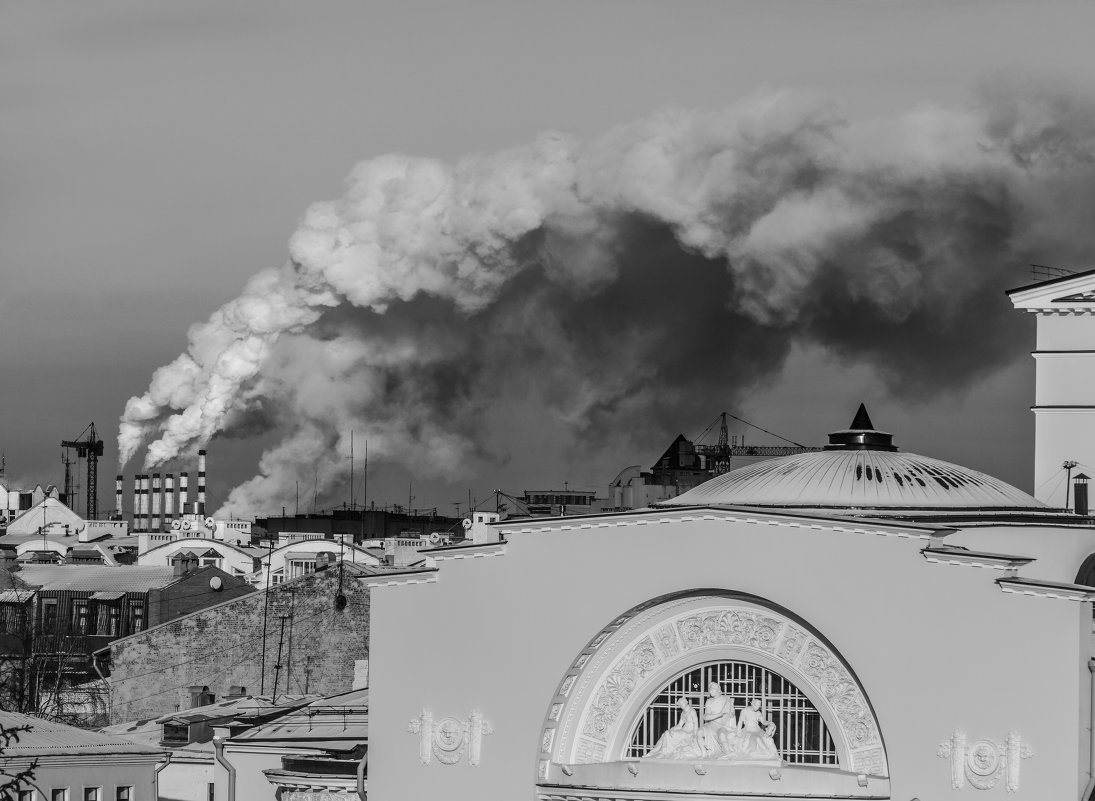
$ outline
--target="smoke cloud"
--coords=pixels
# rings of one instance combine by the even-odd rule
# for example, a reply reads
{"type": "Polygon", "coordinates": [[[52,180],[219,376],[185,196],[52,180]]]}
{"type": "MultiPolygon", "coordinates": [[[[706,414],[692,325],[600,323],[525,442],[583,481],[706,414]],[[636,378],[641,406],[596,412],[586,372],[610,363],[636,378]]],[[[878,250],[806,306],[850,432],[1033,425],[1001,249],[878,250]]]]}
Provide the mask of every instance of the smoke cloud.
{"type": "Polygon", "coordinates": [[[247,515],[280,507],[301,475],[326,487],[346,476],[349,431],[369,440],[370,458],[393,460],[421,474],[446,474],[473,460],[537,459],[507,452],[506,435],[520,420],[584,441],[585,448],[650,431],[675,434],[674,420],[700,409],[710,416],[780,368],[793,343],[810,342],[877,369],[892,391],[919,397],[967,384],[1013,357],[1021,335],[999,290],[1012,283],[1002,272],[1029,261],[1081,265],[1095,246],[1095,109],[1087,99],[1011,82],[988,85],[967,109],[923,107],[889,119],[850,124],[831,104],[789,93],[762,95],[719,112],[665,111],[617,128],[589,142],[547,132],[527,146],[455,163],[390,154],[355,166],[340,200],[312,204],[290,241],[287,264],[254,275],[240,295],[190,330],[188,351],[154,373],[148,391],[128,401],[119,428],[119,451],[123,465],[146,445],[145,467],[187,455],[219,435],[275,434],[278,442],[263,454],[255,477],[233,490],[222,513],[247,515]]]}

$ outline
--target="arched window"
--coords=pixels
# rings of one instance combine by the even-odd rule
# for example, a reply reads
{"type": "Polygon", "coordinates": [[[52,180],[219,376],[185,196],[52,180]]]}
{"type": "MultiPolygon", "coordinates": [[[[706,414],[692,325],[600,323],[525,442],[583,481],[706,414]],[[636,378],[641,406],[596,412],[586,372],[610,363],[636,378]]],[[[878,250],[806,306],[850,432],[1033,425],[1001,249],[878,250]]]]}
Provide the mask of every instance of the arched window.
{"type": "Polygon", "coordinates": [[[1076,584],[1088,586],[1095,586],[1095,553],[1088,556],[1082,564],[1078,572],[1075,582],[1076,584]]]}
{"type": "Polygon", "coordinates": [[[717,682],[725,695],[731,697],[738,712],[754,698],[760,699],[763,713],[776,724],[775,742],[782,758],[789,763],[838,766],[837,748],[819,712],[804,694],[786,678],[762,666],[743,661],[724,660],[705,663],[677,675],[646,704],[635,723],[623,758],[641,758],[651,750],[665,731],[675,723],[679,713],[675,705],[683,696],[700,715],[707,688],[711,682],[717,682]]]}

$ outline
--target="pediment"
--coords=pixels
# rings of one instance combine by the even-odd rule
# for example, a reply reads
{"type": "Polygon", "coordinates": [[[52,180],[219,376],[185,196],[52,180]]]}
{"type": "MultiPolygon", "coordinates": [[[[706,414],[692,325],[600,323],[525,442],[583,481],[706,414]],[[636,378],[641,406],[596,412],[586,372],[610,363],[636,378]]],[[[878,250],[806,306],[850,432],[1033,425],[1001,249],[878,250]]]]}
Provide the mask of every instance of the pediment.
{"type": "Polygon", "coordinates": [[[1095,313],[1095,269],[1079,273],[1059,277],[1011,290],[1006,292],[1016,308],[1032,312],[1055,313],[1069,312],[1088,313],[1095,313]]]}

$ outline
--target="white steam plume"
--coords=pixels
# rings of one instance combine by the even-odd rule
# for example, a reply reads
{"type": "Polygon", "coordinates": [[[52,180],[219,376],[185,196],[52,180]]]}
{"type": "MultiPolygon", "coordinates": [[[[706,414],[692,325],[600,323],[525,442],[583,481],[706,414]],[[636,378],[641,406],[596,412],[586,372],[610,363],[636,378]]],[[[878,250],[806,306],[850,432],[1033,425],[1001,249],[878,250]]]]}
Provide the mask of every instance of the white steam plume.
{"type": "Polygon", "coordinates": [[[123,465],[148,441],[146,466],[183,456],[217,436],[276,430],[283,440],[263,455],[257,476],[233,491],[224,511],[244,515],[279,507],[302,473],[326,486],[345,473],[343,436],[352,429],[369,438],[371,454],[435,473],[451,470],[468,454],[504,459],[489,424],[507,419],[506,405],[535,404],[570,431],[609,436],[613,418],[657,429],[703,395],[724,398],[779,368],[793,340],[806,339],[872,364],[907,393],[953,385],[1000,364],[1014,348],[999,305],[1000,269],[1039,258],[1074,263],[1090,255],[1095,238],[1088,211],[1095,200],[1095,111],[1075,96],[1009,84],[989,86],[971,109],[922,108],[893,119],[850,125],[829,106],[785,93],[761,97],[716,113],[669,111],[620,127],[586,144],[549,132],[526,147],[463,160],[452,166],[426,159],[390,155],[360,163],[351,173],[342,199],[312,205],[290,242],[290,262],[251,278],[242,295],[190,330],[188,351],[155,372],[148,392],[127,402],[118,436],[123,465]]]}

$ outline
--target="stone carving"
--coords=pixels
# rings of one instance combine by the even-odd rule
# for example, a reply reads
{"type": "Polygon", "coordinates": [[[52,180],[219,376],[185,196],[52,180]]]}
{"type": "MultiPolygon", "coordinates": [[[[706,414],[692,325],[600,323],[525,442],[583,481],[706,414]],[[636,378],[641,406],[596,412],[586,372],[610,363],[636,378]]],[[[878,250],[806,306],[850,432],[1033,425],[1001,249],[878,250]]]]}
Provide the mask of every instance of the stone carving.
{"type": "Polygon", "coordinates": [[[603,745],[596,743],[584,738],[579,740],[576,751],[576,762],[582,764],[600,763],[604,761],[605,749],[603,745]]]}
{"type": "Polygon", "coordinates": [[[671,625],[667,624],[659,628],[655,634],[656,643],[660,651],[664,657],[670,658],[679,653],[680,649],[676,633],[671,625]]]}
{"type": "Polygon", "coordinates": [[[696,712],[685,697],[678,699],[676,705],[681,712],[678,722],[661,736],[655,746],[643,759],[684,760],[723,760],[742,763],[783,765],[773,739],[775,724],[763,716],[760,701],[756,699],[736,719],[732,698],[723,694],[718,682],[711,682],[703,713],[704,724],[700,725],[696,712]]]}
{"type": "Polygon", "coordinates": [[[1033,756],[1032,748],[1022,742],[1020,735],[1014,731],[1008,733],[1003,744],[987,739],[981,739],[969,744],[963,730],[956,729],[948,740],[940,744],[936,755],[951,760],[951,784],[954,789],[963,789],[967,781],[976,789],[986,790],[995,787],[1003,777],[1007,792],[1017,792],[1019,785],[1021,760],[1033,756]]]}
{"type": "Polygon", "coordinates": [[[812,641],[806,647],[799,661],[799,669],[810,678],[832,706],[849,738],[849,745],[853,750],[880,742],[871,711],[857,685],[841,664],[827,649],[812,641]]]}
{"type": "Polygon", "coordinates": [[[686,698],[682,697],[675,703],[681,712],[678,722],[661,736],[653,749],[642,758],[648,759],[694,759],[703,756],[704,750],[700,740],[700,729],[696,712],[686,698]]]}
{"type": "Polygon", "coordinates": [[[881,775],[883,771],[883,753],[881,748],[873,748],[865,751],[856,753],[853,758],[853,767],[856,772],[868,775],[881,775]]]}
{"type": "Polygon", "coordinates": [[[584,734],[603,740],[622,707],[633,692],[638,682],[663,661],[651,640],[648,636],[642,640],[622,657],[605,679],[591,705],[584,729],[584,734]]]}
{"type": "Polygon", "coordinates": [[[788,662],[793,663],[799,655],[808,637],[806,633],[800,629],[788,624],[785,628],[783,635],[778,647],[777,654],[780,658],[788,662]]]}
{"type": "Polygon", "coordinates": [[[473,767],[480,763],[483,735],[493,734],[493,729],[478,710],[473,710],[467,721],[449,717],[435,720],[430,709],[424,708],[419,716],[409,722],[408,731],[419,736],[419,760],[424,765],[429,765],[433,757],[443,764],[450,765],[455,764],[467,757],[467,763],[473,767]]]}

